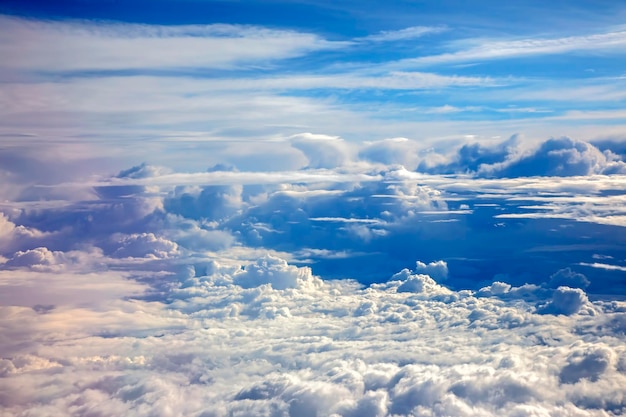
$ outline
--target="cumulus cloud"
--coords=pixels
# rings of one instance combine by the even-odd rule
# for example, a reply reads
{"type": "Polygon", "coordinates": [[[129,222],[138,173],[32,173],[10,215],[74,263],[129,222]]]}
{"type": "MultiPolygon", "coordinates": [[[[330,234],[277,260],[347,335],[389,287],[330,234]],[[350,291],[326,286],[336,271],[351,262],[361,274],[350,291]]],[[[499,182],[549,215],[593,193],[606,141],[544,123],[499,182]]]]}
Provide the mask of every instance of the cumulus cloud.
{"type": "Polygon", "coordinates": [[[176,255],[178,251],[178,245],[175,243],[161,237],[156,236],[152,233],[135,234],[115,237],[119,246],[112,255],[115,257],[140,257],[165,258],[176,255]]]}
{"type": "Polygon", "coordinates": [[[9,267],[20,267],[24,266],[33,267],[49,266],[58,264],[63,262],[62,253],[51,251],[44,247],[40,247],[36,248],[23,251],[19,251],[14,254],[12,258],[7,261],[5,265],[9,267]]]}
{"type": "Polygon", "coordinates": [[[590,213],[601,214],[600,205],[612,205],[624,184],[621,175],[553,178],[484,178],[471,175],[425,175],[398,166],[345,162],[339,167],[261,174],[219,165],[204,172],[182,174],[145,163],[93,183],[97,196],[49,206],[6,206],[0,219],[0,318],[0,402],[6,415],[68,415],[80,413],[162,415],[172,412],[195,416],[265,415],[410,416],[617,415],[625,408],[624,337],[626,305],[600,294],[621,293],[621,271],[584,266],[605,258],[620,267],[623,262],[623,236],[615,226],[548,218],[524,220],[497,216],[529,212],[528,204],[574,206],[587,197],[590,213]]]}
{"type": "Polygon", "coordinates": [[[419,143],[405,138],[390,138],[380,141],[367,143],[360,148],[359,153],[359,157],[367,161],[390,165],[400,165],[404,166],[408,169],[415,169],[419,161],[418,153],[419,151],[419,143]]]}
{"type": "Polygon", "coordinates": [[[525,149],[524,143],[519,136],[512,136],[510,139],[494,146],[487,146],[477,143],[463,145],[458,151],[453,161],[442,164],[434,164],[425,159],[417,169],[427,172],[448,173],[471,173],[479,176],[488,177],[508,178],[542,176],[584,176],[596,174],[613,174],[626,172],[626,165],[619,156],[609,150],[601,151],[595,146],[590,143],[565,137],[548,139],[533,149],[525,149]]]}
{"type": "Polygon", "coordinates": [[[436,281],[441,282],[447,279],[448,275],[448,270],[447,263],[441,260],[439,261],[433,262],[426,264],[420,261],[417,261],[415,271],[418,273],[422,273],[428,275],[436,281]]]}
{"type": "Polygon", "coordinates": [[[582,274],[572,271],[569,267],[560,270],[550,276],[550,281],[549,279],[548,285],[553,288],[556,288],[560,286],[566,286],[576,288],[586,288],[590,283],[588,279],[582,274]]]}
{"type": "Polygon", "coordinates": [[[568,315],[576,314],[584,307],[589,305],[588,298],[582,289],[578,288],[572,288],[564,286],[559,286],[554,292],[550,301],[538,310],[541,314],[568,315]]]}
{"type": "Polygon", "coordinates": [[[274,289],[283,290],[289,288],[303,287],[309,285],[319,285],[320,283],[317,279],[312,276],[310,268],[299,268],[288,265],[286,261],[269,255],[267,255],[253,264],[246,266],[244,270],[234,276],[234,283],[245,288],[257,287],[266,284],[270,284],[274,289]]]}
{"type": "MultiPolygon", "coordinates": [[[[171,290],[164,301],[110,300],[105,310],[72,307],[41,309],[3,307],[2,334],[14,339],[3,347],[2,381],[6,411],[15,414],[53,409],[59,414],[85,408],[106,413],[162,414],[168,407],[192,415],[295,415],[381,416],[422,414],[436,416],[515,415],[524,413],[602,415],[602,408],[591,401],[597,393],[618,399],[626,377],[616,369],[617,356],[624,353],[622,342],[589,332],[582,348],[573,329],[584,323],[589,329],[606,319],[605,313],[573,319],[565,315],[559,323],[534,315],[532,303],[473,297],[472,292],[446,290],[429,277],[403,270],[386,283],[363,287],[350,280],[323,282],[307,268],[298,268],[277,257],[265,256],[242,268],[212,262],[196,269],[196,277],[171,290]],[[72,342],[58,335],[61,325],[67,335],[83,334],[81,342],[72,342]],[[54,380],[59,384],[54,392],[41,391],[54,380]],[[527,340],[544,340],[529,349],[527,340]],[[52,344],[40,341],[57,334],[52,344]],[[592,384],[581,391],[583,379],[592,384]],[[31,339],[28,349],[19,343],[31,339]],[[18,392],[16,386],[29,387],[18,392]]],[[[624,407],[623,401],[617,400],[610,407],[624,407]]]]}
{"type": "Polygon", "coordinates": [[[614,353],[610,348],[602,346],[582,350],[578,349],[571,353],[567,359],[567,364],[561,370],[559,374],[559,379],[561,383],[568,384],[573,384],[583,379],[587,379],[593,382],[597,381],[609,368],[614,361],[614,353]]]}
{"type": "Polygon", "coordinates": [[[548,139],[531,154],[489,167],[482,167],[482,174],[487,175],[492,175],[508,177],[531,176],[569,176],[599,174],[626,173],[626,165],[618,156],[609,151],[602,152],[594,146],[588,143],[567,138],[548,139]]]}
{"type": "Polygon", "coordinates": [[[313,168],[336,168],[344,165],[350,160],[350,150],[348,144],[344,142],[341,138],[309,133],[304,133],[293,136],[290,138],[292,146],[302,151],[309,161],[308,167],[313,168]]]}

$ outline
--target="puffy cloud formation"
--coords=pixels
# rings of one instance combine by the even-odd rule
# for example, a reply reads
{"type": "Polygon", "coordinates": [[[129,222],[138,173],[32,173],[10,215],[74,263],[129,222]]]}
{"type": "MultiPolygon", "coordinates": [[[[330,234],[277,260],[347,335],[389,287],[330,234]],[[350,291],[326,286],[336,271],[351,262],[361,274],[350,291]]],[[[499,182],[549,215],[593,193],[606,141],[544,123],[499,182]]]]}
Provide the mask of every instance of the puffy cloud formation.
{"type": "Polygon", "coordinates": [[[440,261],[433,262],[426,264],[417,260],[415,272],[422,273],[428,275],[435,280],[439,282],[446,280],[448,276],[448,267],[445,261],[440,260],[440,261]]]}
{"type": "Polygon", "coordinates": [[[9,267],[17,267],[28,266],[37,267],[54,265],[62,262],[62,253],[58,252],[54,252],[44,247],[39,247],[37,248],[31,249],[24,251],[17,251],[10,260],[7,261],[5,265],[9,267]]]}
{"type": "Polygon", "coordinates": [[[304,286],[318,282],[311,274],[310,268],[299,268],[288,265],[286,261],[279,258],[268,255],[259,259],[256,263],[246,266],[244,270],[234,276],[234,283],[244,288],[250,288],[257,287],[268,283],[273,289],[282,290],[289,288],[295,288],[304,286]]]}
{"type": "Polygon", "coordinates": [[[556,314],[571,315],[579,312],[584,306],[588,305],[588,300],[584,291],[579,288],[572,288],[563,286],[559,286],[554,292],[550,301],[546,305],[539,309],[540,312],[544,314],[556,314]]]}
{"type": "Polygon", "coordinates": [[[572,139],[567,137],[550,139],[542,143],[536,149],[524,150],[520,137],[514,136],[508,140],[495,146],[489,147],[476,143],[463,145],[458,151],[452,162],[440,164],[435,164],[431,161],[426,160],[421,163],[417,170],[434,173],[470,173],[485,177],[509,178],[541,176],[583,176],[597,174],[607,174],[626,173],[626,165],[619,156],[609,150],[601,151],[595,146],[587,142],[572,139]]]}
{"type": "MultiPolygon", "coordinates": [[[[596,329],[608,320],[623,318],[624,313],[599,303],[596,315],[549,316],[534,314],[533,303],[489,297],[476,298],[471,291],[451,291],[439,286],[430,277],[405,270],[393,276],[390,282],[363,287],[351,280],[323,282],[310,274],[309,268],[298,268],[277,257],[265,256],[244,268],[213,262],[195,268],[197,276],[181,281],[159,300],[109,298],[96,306],[2,307],[0,364],[3,412],[8,415],[81,415],[87,412],[105,414],[221,416],[237,415],[438,416],[559,415],[599,416],[620,414],[626,406],[626,374],[619,367],[619,358],[626,354],[623,333],[608,338],[596,329]]],[[[60,281],[50,278],[49,285],[55,287],[60,281]]]]}
{"type": "Polygon", "coordinates": [[[593,382],[597,381],[605,371],[607,371],[614,361],[614,353],[612,350],[602,346],[592,348],[588,348],[584,350],[577,350],[571,353],[567,360],[568,363],[562,368],[559,374],[559,381],[566,384],[572,384],[578,382],[582,379],[587,379],[593,382]]]}
{"type": "MultiPolygon", "coordinates": [[[[4,202],[0,214],[0,415],[277,416],[489,416],[514,415],[611,416],[626,413],[626,307],[620,297],[626,292],[623,279],[626,216],[623,176],[484,178],[482,168],[530,156],[518,152],[513,140],[498,151],[508,156],[498,162],[480,147],[463,151],[478,175],[428,175],[398,166],[383,166],[384,159],[352,160],[351,148],[333,160],[345,144],[339,139],[293,138],[312,166],[292,172],[243,172],[222,164],[201,172],[180,173],[146,164],[83,185],[75,198],[42,191],[42,199],[16,199],[4,202]]],[[[564,149],[574,149],[589,161],[594,150],[566,145],[542,152],[552,158],[564,149]]],[[[577,159],[570,151],[566,165],[577,159]]]]}
{"type": "Polygon", "coordinates": [[[609,151],[602,152],[594,146],[588,143],[567,138],[550,139],[541,144],[539,148],[529,155],[524,155],[518,159],[513,159],[499,165],[495,164],[493,168],[485,167],[481,171],[486,175],[492,175],[508,177],[531,176],[566,176],[621,173],[626,173],[626,164],[619,160],[618,156],[609,151]]]}
{"type": "Polygon", "coordinates": [[[359,150],[359,157],[367,161],[388,165],[400,165],[404,166],[408,169],[414,169],[419,161],[418,152],[419,152],[418,143],[405,138],[389,138],[381,141],[367,143],[359,150]]]}
{"type": "Polygon", "coordinates": [[[323,135],[306,133],[290,137],[292,146],[303,152],[309,161],[308,168],[336,168],[344,165],[350,160],[350,151],[348,145],[340,138],[323,135]]]}
{"type": "Polygon", "coordinates": [[[131,235],[121,236],[117,239],[120,245],[111,256],[116,257],[141,257],[166,258],[175,255],[178,251],[178,245],[175,243],[161,237],[157,237],[152,233],[141,233],[131,235]]]}
{"type": "Polygon", "coordinates": [[[566,286],[576,288],[586,288],[590,283],[588,279],[583,274],[572,271],[569,267],[560,270],[550,276],[550,279],[548,283],[549,287],[556,288],[562,286],[566,286]]]}

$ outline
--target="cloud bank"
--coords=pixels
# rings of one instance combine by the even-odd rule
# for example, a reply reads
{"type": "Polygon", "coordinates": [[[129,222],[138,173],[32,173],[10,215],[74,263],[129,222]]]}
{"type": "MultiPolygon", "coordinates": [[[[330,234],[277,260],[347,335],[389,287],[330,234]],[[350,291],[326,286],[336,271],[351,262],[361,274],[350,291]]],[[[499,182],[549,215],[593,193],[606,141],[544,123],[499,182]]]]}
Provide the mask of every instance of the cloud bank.
{"type": "Polygon", "coordinates": [[[48,188],[18,181],[1,208],[0,227],[0,414],[10,416],[94,415],[197,416],[265,415],[270,416],[495,416],[506,415],[617,416],[626,412],[626,306],[623,302],[625,261],[622,161],[615,154],[572,139],[551,139],[525,150],[513,139],[496,146],[462,145],[457,152],[434,157],[406,140],[389,140],[356,148],[339,138],[301,134],[287,142],[306,157],[297,171],[246,172],[222,163],[203,172],[181,172],[145,163],[108,176],[55,186],[78,191],[48,205],[31,201],[34,195],[50,196],[48,188]],[[408,170],[392,158],[407,156],[394,151],[375,159],[374,147],[415,149],[414,161],[432,157],[429,170],[447,172],[443,175],[408,170]]]}

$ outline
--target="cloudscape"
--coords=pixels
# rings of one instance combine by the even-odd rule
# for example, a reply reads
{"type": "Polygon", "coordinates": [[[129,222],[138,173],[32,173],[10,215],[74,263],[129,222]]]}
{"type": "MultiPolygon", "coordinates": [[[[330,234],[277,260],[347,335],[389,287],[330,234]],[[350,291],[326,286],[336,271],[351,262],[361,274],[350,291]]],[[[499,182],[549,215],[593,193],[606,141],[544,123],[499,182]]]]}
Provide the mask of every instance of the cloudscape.
{"type": "Polygon", "coordinates": [[[10,0],[0,3],[0,417],[82,416],[209,417],[558,416],[618,416],[626,414],[626,58],[626,5],[616,1],[514,2],[403,1],[165,0],[25,2],[10,0]]]}

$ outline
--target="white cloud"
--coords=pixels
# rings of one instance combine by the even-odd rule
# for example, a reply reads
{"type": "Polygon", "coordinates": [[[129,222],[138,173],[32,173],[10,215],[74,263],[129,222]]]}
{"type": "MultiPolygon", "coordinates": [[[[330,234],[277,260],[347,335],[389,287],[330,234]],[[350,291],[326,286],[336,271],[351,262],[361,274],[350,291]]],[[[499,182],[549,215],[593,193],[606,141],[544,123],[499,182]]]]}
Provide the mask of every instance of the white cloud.
{"type": "Polygon", "coordinates": [[[592,34],[584,36],[573,36],[549,39],[528,39],[501,41],[496,41],[488,39],[482,39],[463,42],[466,44],[470,43],[469,47],[455,52],[405,60],[404,64],[437,64],[441,63],[475,61],[550,54],[562,54],[575,51],[586,51],[601,50],[620,54],[626,44],[626,32],[622,31],[592,34]],[[473,47],[472,43],[477,45],[473,47]]]}
{"type": "MultiPolygon", "coordinates": [[[[429,415],[490,416],[532,413],[601,416],[603,407],[623,407],[620,395],[626,377],[617,370],[617,358],[624,353],[623,340],[587,333],[583,347],[574,331],[579,325],[591,329],[614,313],[598,311],[597,315],[562,316],[549,320],[532,313],[533,306],[519,301],[506,302],[493,298],[475,298],[469,291],[453,292],[440,287],[429,276],[402,271],[391,282],[363,288],[349,280],[321,282],[306,268],[297,268],[277,258],[263,257],[241,270],[213,263],[201,274],[170,293],[170,302],[115,301],[116,293],[98,292],[105,299],[92,308],[58,305],[39,312],[29,308],[2,307],[2,328],[3,342],[0,384],[7,394],[3,399],[6,411],[14,414],[46,412],[66,413],[89,409],[107,414],[168,415],[163,411],[173,408],[188,415],[263,415],[271,412],[289,416],[310,413],[346,416],[429,415]],[[605,402],[594,406],[593,398],[608,398],[605,402]],[[529,339],[545,341],[528,347],[529,339]],[[247,290],[232,282],[246,283],[247,290]]],[[[67,278],[57,274],[48,276],[47,291],[57,292],[73,281],[77,288],[84,286],[90,276],[75,275],[67,278]]],[[[129,294],[133,287],[116,287],[129,294]]]]}
{"type": "Polygon", "coordinates": [[[443,32],[447,28],[443,27],[413,26],[402,29],[389,31],[382,31],[376,34],[370,35],[369,36],[357,39],[358,40],[374,42],[389,42],[411,40],[420,38],[428,34],[433,34],[443,32]]]}
{"type": "Polygon", "coordinates": [[[113,236],[119,245],[112,256],[121,258],[128,257],[143,257],[159,259],[174,256],[178,253],[178,245],[175,243],[161,237],[156,236],[152,233],[140,233],[131,235],[113,236]]]}
{"type": "Polygon", "coordinates": [[[446,261],[438,260],[440,261],[432,262],[426,264],[420,261],[417,261],[415,271],[418,273],[422,273],[428,275],[436,281],[441,282],[448,278],[448,267],[446,261]]]}
{"type": "Polygon", "coordinates": [[[0,38],[1,42],[0,53],[8,59],[3,61],[2,67],[17,70],[54,71],[145,69],[152,68],[228,68],[236,65],[259,65],[275,60],[298,56],[311,51],[346,46],[341,42],[329,42],[315,35],[283,30],[275,30],[252,26],[228,25],[221,24],[209,25],[165,26],[123,23],[67,21],[63,22],[39,21],[4,16],[0,16],[0,38]]]}
{"type": "Polygon", "coordinates": [[[273,289],[283,290],[289,288],[293,288],[311,286],[317,286],[321,285],[321,281],[311,275],[311,271],[308,267],[300,268],[288,265],[285,260],[268,255],[263,258],[259,259],[256,263],[246,266],[244,270],[233,276],[233,282],[245,288],[254,288],[266,284],[270,284],[273,289]]]}
{"type": "MultiPolygon", "coordinates": [[[[620,291],[619,270],[588,268],[577,274],[576,267],[602,256],[618,265],[623,261],[620,228],[570,222],[507,222],[495,216],[519,214],[529,204],[570,207],[585,203],[589,213],[601,217],[609,206],[620,206],[624,183],[622,174],[563,177],[479,178],[468,175],[429,175],[377,162],[352,161],[336,168],[242,173],[223,166],[204,172],[180,172],[146,164],[97,180],[75,178],[78,185],[99,187],[93,200],[66,201],[62,204],[22,207],[15,201],[1,218],[0,308],[0,399],[6,415],[66,415],[85,413],[149,415],[232,416],[236,415],[441,416],[561,415],[606,416],[625,408],[624,335],[626,307],[622,301],[602,299],[593,289],[620,291]],[[461,218],[455,223],[431,223],[432,216],[461,218]],[[582,231],[603,241],[587,243],[587,237],[570,238],[582,231]],[[538,272],[528,268],[545,261],[538,272]],[[540,244],[552,250],[547,257],[540,244]],[[19,229],[28,239],[16,238],[19,229]]],[[[309,140],[334,143],[338,138],[305,137],[309,140]]]]}
{"type": "Polygon", "coordinates": [[[550,301],[546,305],[541,307],[538,311],[543,314],[557,314],[571,315],[579,312],[584,307],[589,305],[588,299],[584,291],[579,288],[572,288],[564,286],[559,286],[554,292],[550,301]]]}
{"type": "Polygon", "coordinates": [[[332,137],[325,135],[317,135],[309,133],[304,133],[290,137],[291,145],[303,152],[309,161],[308,167],[317,169],[322,168],[334,168],[344,166],[351,159],[350,145],[338,137],[332,137]]]}

